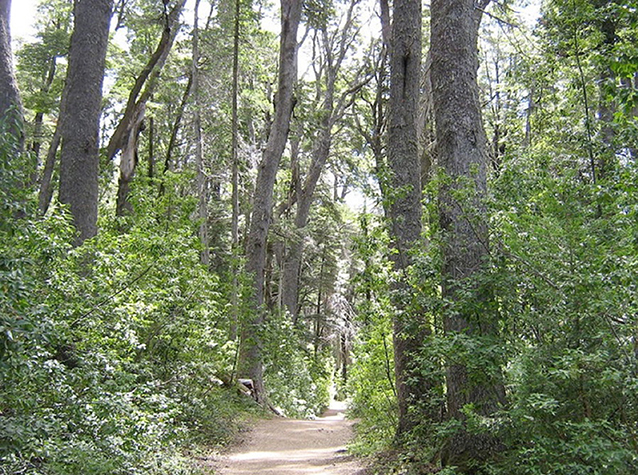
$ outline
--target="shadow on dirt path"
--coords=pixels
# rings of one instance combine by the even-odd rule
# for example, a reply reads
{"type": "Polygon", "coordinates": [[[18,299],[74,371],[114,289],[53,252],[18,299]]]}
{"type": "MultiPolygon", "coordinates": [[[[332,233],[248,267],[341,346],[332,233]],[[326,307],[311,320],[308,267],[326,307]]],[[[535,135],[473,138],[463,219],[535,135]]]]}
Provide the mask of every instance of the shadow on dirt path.
{"type": "Polygon", "coordinates": [[[229,453],[222,462],[218,473],[225,475],[269,474],[292,475],[318,474],[333,475],[365,475],[365,471],[354,457],[347,454],[346,445],[352,437],[352,423],[344,418],[345,404],[334,402],[322,417],[315,420],[299,420],[279,418],[260,421],[252,430],[246,441],[229,453]]]}

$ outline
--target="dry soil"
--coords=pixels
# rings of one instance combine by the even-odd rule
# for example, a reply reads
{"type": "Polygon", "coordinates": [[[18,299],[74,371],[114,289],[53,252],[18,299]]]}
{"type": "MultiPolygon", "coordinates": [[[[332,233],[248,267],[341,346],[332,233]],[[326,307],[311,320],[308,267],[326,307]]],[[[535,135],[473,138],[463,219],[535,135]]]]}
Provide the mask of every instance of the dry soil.
{"type": "Polygon", "coordinates": [[[277,418],[260,421],[253,429],[246,440],[225,456],[220,465],[219,474],[226,475],[269,474],[290,475],[323,474],[328,475],[365,475],[365,471],[355,458],[347,454],[346,445],[352,437],[352,422],[345,419],[344,415],[345,405],[338,403],[333,403],[323,416],[315,420],[300,420],[277,418]]]}

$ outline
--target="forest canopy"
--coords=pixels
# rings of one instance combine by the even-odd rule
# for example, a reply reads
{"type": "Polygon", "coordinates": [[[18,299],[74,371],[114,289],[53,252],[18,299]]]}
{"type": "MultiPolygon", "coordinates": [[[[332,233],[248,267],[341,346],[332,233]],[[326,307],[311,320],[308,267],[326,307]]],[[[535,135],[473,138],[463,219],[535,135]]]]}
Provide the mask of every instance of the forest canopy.
{"type": "Polygon", "coordinates": [[[303,418],[318,416],[332,398],[348,401],[350,416],[359,420],[351,452],[371,459],[371,473],[498,475],[636,474],[638,467],[638,3],[633,0],[431,0],[103,0],[38,0],[33,37],[12,43],[11,16],[25,6],[18,1],[0,0],[0,474],[210,474],[210,454],[231,442],[247,421],[270,412],[303,418]]]}

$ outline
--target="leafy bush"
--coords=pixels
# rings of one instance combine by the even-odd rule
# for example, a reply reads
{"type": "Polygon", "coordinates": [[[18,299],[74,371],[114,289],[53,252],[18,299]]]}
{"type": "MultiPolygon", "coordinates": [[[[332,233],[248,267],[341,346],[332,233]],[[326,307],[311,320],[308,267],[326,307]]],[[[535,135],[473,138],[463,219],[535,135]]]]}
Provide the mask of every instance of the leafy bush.
{"type": "Polygon", "coordinates": [[[278,315],[274,314],[269,317],[267,325],[263,330],[263,339],[265,343],[265,383],[268,390],[271,403],[289,417],[296,417],[307,418],[319,415],[329,405],[332,377],[330,359],[322,355],[317,359],[311,350],[300,343],[303,339],[299,337],[296,330],[287,315],[278,315]]]}
{"type": "Polygon", "coordinates": [[[216,385],[212,379],[232,366],[234,348],[227,343],[228,323],[217,277],[200,265],[196,239],[189,219],[164,221],[150,214],[122,234],[116,221],[103,221],[101,235],[78,248],[72,249],[73,230],[62,213],[55,212],[42,219],[14,218],[12,206],[5,206],[0,242],[0,473],[59,474],[181,474],[195,473],[199,470],[181,453],[186,446],[197,443],[220,443],[232,437],[237,416],[247,405],[216,385]]]}

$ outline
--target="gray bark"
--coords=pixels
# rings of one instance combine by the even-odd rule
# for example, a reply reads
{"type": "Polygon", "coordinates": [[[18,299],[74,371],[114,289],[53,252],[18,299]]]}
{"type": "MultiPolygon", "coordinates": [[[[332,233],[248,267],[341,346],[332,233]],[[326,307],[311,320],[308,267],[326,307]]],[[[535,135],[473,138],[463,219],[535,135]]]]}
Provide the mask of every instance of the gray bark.
{"type": "Polygon", "coordinates": [[[128,196],[130,189],[130,184],[133,178],[138,162],[138,146],[139,136],[142,130],[146,107],[146,103],[140,103],[135,110],[135,116],[132,118],[126,138],[126,142],[122,145],[120,159],[119,171],[120,171],[116,204],[116,216],[123,216],[134,213],[132,205],[129,201],[128,196]]]}
{"type": "Polygon", "coordinates": [[[118,216],[132,213],[133,209],[128,199],[129,188],[137,166],[137,156],[138,138],[144,118],[146,104],[151,97],[156,86],[159,76],[171,50],[179,30],[179,17],[186,1],[180,0],[164,18],[164,28],[159,42],[153,54],[136,80],[128,98],[124,113],[108,143],[107,150],[107,159],[112,160],[120,150],[120,175],[119,179],[116,212],[118,216]]]}
{"type": "Polygon", "coordinates": [[[302,0],[281,0],[281,26],[278,86],[275,101],[275,113],[269,136],[258,171],[249,233],[247,239],[247,250],[246,271],[253,277],[253,313],[243,324],[241,331],[240,375],[253,379],[256,399],[260,402],[265,402],[265,394],[263,384],[263,368],[261,343],[258,334],[265,318],[262,307],[264,302],[264,278],[266,263],[266,247],[273,206],[273,191],[280,160],[286,145],[294,103],[293,89],[297,76],[297,33],[301,15],[302,0]]]}
{"type": "Polygon", "coordinates": [[[210,255],[208,235],[208,181],[204,167],[202,126],[200,102],[199,62],[200,60],[198,15],[200,0],[196,0],[194,11],[194,20],[192,46],[192,66],[191,73],[193,82],[194,116],[196,167],[197,174],[196,181],[198,196],[198,217],[200,221],[198,233],[200,242],[202,249],[200,253],[200,260],[203,265],[208,267],[210,264],[210,255]]]}
{"type": "Polygon", "coordinates": [[[239,88],[239,64],[240,30],[241,0],[235,0],[234,24],[232,82],[231,143],[232,153],[231,176],[231,194],[232,208],[231,217],[232,273],[231,306],[231,322],[229,336],[232,340],[236,340],[237,336],[239,313],[239,286],[238,275],[241,265],[237,259],[239,251],[239,219],[240,211],[239,188],[239,127],[238,110],[239,88]]]}
{"type": "Polygon", "coordinates": [[[61,203],[69,205],[74,224],[79,233],[76,244],[80,244],[85,240],[97,234],[98,187],[98,173],[99,169],[98,148],[99,125],[106,52],[108,42],[110,18],[113,4],[113,0],[74,0],[74,29],[71,39],[68,70],[66,79],[64,109],[60,112],[61,128],[60,183],[59,199],[61,203]]]}
{"type": "MultiPolygon", "coordinates": [[[[486,193],[487,142],[482,122],[477,79],[477,40],[480,17],[473,0],[433,0],[431,9],[432,27],[431,34],[432,80],[437,139],[437,154],[440,164],[448,178],[440,190],[439,204],[440,222],[443,238],[443,297],[453,308],[445,313],[444,328],[448,335],[461,334],[471,336],[494,334],[496,316],[487,311],[477,310],[475,315],[468,307],[478,308],[491,296],[481,294],[474,279],[481,270],[489,254],[489,245],[486,210],[483,203],[486,193]],[[475,291],[475,301],[472,305],[462,304],[466,290],[475,291]]],[[[504,400],[504,390],[501,382],[482,375],[473,376],[464,362],[449,362],[447,368],[447,411],[449,417],[461,421],[466,420],[462,410],[470,403],[480,415],[491,416],[504,400]]],[[[488,434],[470,434],[463,428],[452,437],[443,453],[443,463],[459,466],[463,473],[479,473],[475,466],[500,448],[497,440],[488,434]]]]}
{"type": "Polygon", "coordinates": [[[304,231],[307,225],[316,187],[330,155],[333,133],[333,127],[344,115],[348,101],[354,91],[358,90],[357,79],[345,93],[338,98],[335,98],[336,83],[341,67],[353,38],[352,31],[354,12],[357,1],[351,1],[346,16],[341,36],[330,34],[325,27],[319,32],[323,58],[321,66],[317,70],[317,85],[324,83],[324,88],[319,88],[323,97],[318,131],[314,140],[311,163],[303,183],[297,173],[293,170],[293,181],[298,181],[294,185],[294,192],[297,203],[294,225],[296,230],[290,243],[283,263],[282,290],[282,302],[296,323],[299,309],[299,282],[303,255],[304,231]]]}
{"type": "Polygon", "coordinates": [[[11,0],[0,0],[0,120],[5,131],[13,135],[14,137],[17,150],[22,150],[24,146],[23,123],[23,119],[22,106],[15,76],[11,46],[10,22],[11,0]]]}
{"type": "MultiPolygon", "coordinates": [[[[53,193],[53,183],[52,183],[57,154],[61,138],[61,123],[62,117],[60,114],[55,130],[54,134],[51,140],[45,161],[41,179],[41,183],[38,198],[38,204],[39,212],[43,215],[46,213],[50,205],[53,193]]],[[[61,104],[65,103],[62,99],[61,104]]]]}
{"type": "MultiPolygon", "coordinates": [[[[42,138],[42,128],[44,120],[44,112],[38,111],[35,116],[34,121],[34,134],[33,141],[30,147],[36,158],[36,160],[39,160],[42,138]]],[[[53,55],[50,59],[49,68],[46,79],[41,91],[42,94],[48,94],[55,78],[57,67],[57,58],[53,55]]]]}
{"type": "Polygon", "coordinates": [[[399,436],[416,426],[424,414],[417,414],[415,403],[424,404],[425,395],[432,385],[411,370],[411,363],[428,333],[422,318],[410,305],[411,293],[407,272],[413,260],[411,254],[420,243],[422,227],[421,161],[420,156],[418,121],[419,90],[421,81],[421,0],[395,0],[390,45],[390,87],[387,153],[388,158],[389,182],[384,198],[387,202],[387,214],[390,221],[390,234],[395,252],[391,256],[397,276],[393,286],[393,300],[397,310],[394,320],[394,357],[399,419],[397,431],[399,436]]]}
{"type": "Polygon", "coordinates": [[[233,252],[237,251],[239,242],[239,135],[238,112],[239,82],[239,50],[240,28],[241,0],[235,0],[234,34],[233,43],[232,93],[232,117],[231,121],[232,137],[232,176],[231,180],[232,190],[232,202],[231,235],[233,252]]]}

